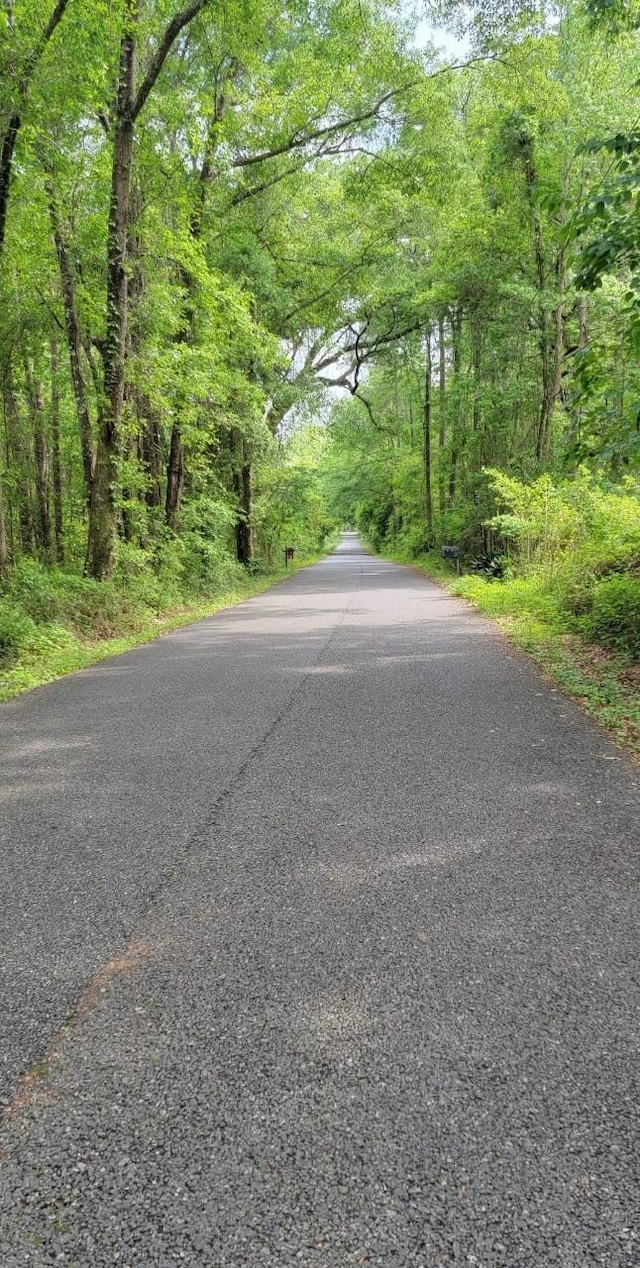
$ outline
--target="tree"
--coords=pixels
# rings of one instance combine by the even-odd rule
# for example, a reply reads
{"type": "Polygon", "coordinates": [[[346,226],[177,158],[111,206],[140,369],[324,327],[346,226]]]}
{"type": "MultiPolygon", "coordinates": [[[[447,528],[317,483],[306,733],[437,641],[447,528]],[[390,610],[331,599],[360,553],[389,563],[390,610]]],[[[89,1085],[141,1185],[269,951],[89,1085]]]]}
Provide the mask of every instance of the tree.
{"type": "Polygon", "coordinates": [[[3,85],[0,106],[0,264],[2,260],[6,230],[6,223],[15,151],[33,83],[45,54],[68,8],[70,0],[55,0],[54,4],[36,0],[36,4],[23,5],[12,0],[4,0],[3,11],[0,15],[0,29],[2,33],[2,57],[0,77],[3,85]]]}

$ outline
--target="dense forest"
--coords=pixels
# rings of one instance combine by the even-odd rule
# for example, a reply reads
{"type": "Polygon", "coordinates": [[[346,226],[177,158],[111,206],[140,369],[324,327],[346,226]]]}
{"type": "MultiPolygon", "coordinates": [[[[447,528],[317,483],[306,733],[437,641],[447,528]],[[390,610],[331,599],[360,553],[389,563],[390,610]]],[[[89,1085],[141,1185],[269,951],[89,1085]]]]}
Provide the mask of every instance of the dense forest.
{"type": "Polygon", "coordinates": [[[640,652],[640,363],[640,8],[635,0],[601,0],[550,7],[512,3],[416,5],[343,0],[277,5],[270,0],[3,0],[0,9],[0,392],[0,660],[38,642],[38,626],[73,622],[86,635],[133,626],[141,609],[159,611],[214,592],[236,577],[273,567],[290,544],[302,559],[320,551],[340,524],[356,525],[374,548],[412,559],[455,543],[463,562],[486,574],[534,579],[539,593],[598,640],[630,655],[640,652]],[[437,48],[446,26],[454,54],[437,48]]]}

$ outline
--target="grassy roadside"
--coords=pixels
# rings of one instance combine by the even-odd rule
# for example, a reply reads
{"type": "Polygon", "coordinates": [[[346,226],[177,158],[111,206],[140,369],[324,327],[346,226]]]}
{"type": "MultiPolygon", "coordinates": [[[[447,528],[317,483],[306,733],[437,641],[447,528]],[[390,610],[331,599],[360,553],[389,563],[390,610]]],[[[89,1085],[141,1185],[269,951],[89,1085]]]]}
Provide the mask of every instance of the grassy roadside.
{"type": "Polygon", "coordinates": [[[280,567],[256,576],[243,575],[233,579],[217,592],[192,603],[173,604],[157,612],[142,608],[136,611],[133,621],[123,619],[124,629],[118,630],[118,617],[113,622],[115,628],[107,636],[99,637],[82,632],[82,620],[75,621],[73,611],[64,621],[58,620],[38,624],[32,637],[27,639],[16,658],[6,665],[0,658],[0,702],[7,701],[23,693],[151,641],[166,633],[234,606],[272,587],[295,572],[324,556],[320,555],[295,561],[287,569],[280,567]]]}
{"type": "Polygon", "coordinates": [[[547,677],[580,702],[587,713],[606,729],[617,743],[636,759],[640,761],[640,663],[626,653],[609,651],[585,638],[580,632],[579,621],[568,618],[551,595],[533,581],[513,580],[489,580],[473,575],[457,576],[449,564],[438,556],[429,554],[417,559],[391,556],[394,561],[415,567],[433,579],[445,585],[450,592],[471,602],[475,608],[496,622],[511,642],[533,659],[547,677]]]}

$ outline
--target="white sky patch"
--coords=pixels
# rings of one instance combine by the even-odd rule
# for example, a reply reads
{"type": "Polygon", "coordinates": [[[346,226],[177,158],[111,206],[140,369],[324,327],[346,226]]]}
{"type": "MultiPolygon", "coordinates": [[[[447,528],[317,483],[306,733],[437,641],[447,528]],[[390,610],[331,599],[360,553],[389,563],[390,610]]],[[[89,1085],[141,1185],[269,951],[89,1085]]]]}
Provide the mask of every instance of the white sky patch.
{"type": "Polygon", "coordinates": [[[422,48],[432,46],[441,51],[449,61],[463,62],[470,54],[470,41],[465,37],[461,37],[443,28],[435,27],[428,20],[424,19],[417,24],[415,35],[415,47],[422,48]]]}

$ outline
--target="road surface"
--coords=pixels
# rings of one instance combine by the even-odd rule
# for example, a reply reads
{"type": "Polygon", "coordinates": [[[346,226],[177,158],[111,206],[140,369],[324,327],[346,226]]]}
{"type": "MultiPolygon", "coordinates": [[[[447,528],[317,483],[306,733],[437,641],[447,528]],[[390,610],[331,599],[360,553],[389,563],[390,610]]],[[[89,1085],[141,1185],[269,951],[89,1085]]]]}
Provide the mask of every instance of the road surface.
{"type": "Polygon", "coordinates": [[[0,1265],[250,1268],[429,1268],[454,1263],[487,1268],[630,1268],[638,1263],[638,793],[635,767],[488,623],[416,573],[368,556],[348,534],[337,553],[259,598],[0,707],[0,1031],[3,1122],[0,1131],[0,1265]]]}

